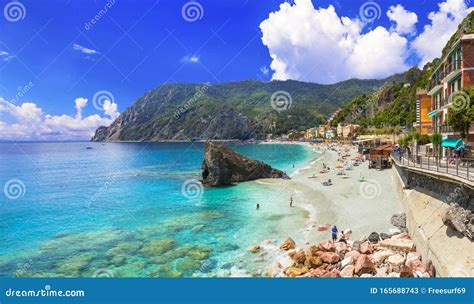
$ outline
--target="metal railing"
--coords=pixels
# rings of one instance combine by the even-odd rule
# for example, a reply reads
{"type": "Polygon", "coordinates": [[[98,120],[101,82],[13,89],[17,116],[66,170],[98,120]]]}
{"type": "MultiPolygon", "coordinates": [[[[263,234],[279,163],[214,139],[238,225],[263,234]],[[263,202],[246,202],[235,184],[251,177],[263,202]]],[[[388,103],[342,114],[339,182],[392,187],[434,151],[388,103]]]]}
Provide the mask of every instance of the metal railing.
{"type": "Polygon", "coordinates": [[[410,158],[405,155],[401,156],[395,152],[392,152],[391,156],[394,161],[399,165],[410,167],[417,168],[434,172],[446,174],[456,176],[465,179],[469,181],[474,181],[474,158],[454,158],[442,159],[431,156],[420,156],[412,155],[410,158]]]}

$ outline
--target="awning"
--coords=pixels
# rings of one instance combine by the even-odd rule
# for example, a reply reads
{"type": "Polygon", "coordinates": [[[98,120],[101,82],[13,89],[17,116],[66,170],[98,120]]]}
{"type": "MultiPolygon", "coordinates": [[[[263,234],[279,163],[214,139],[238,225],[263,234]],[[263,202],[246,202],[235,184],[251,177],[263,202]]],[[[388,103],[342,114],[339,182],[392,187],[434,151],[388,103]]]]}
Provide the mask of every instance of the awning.
{"type": "Polygon", "coordinates": [[[462,139],[450,138],[446,138],[448,139],[444,139],[442,143],[442,147],[448,148],[452,148],[455,149],[462,145],[463,144],[463,140],[462,139]]]}
{"type": "Polygon", "coordinates": [[[436,116],[437,112],[436,110],[434,111],[433,111],[427,114],[427,116],[430,118],[434,118],[432,117],[436,116]]]}

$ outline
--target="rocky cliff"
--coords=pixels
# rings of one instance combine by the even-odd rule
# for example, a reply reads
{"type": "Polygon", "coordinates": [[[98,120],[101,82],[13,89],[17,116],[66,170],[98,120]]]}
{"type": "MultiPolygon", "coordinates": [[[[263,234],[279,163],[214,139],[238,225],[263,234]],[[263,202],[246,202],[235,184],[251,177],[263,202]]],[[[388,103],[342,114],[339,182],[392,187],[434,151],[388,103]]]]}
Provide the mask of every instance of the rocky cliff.
{"type": "Polygon", "coordinates": [[[262,178],[288,178],[285,172],[273,168],[265,163],[242,156],[227,147],[210,142],[206,142],[205,149],[205,155],[202,166],[202,179],[203,185],[208,187],[230,185],[234,183],[254,180],[262,178]]]}

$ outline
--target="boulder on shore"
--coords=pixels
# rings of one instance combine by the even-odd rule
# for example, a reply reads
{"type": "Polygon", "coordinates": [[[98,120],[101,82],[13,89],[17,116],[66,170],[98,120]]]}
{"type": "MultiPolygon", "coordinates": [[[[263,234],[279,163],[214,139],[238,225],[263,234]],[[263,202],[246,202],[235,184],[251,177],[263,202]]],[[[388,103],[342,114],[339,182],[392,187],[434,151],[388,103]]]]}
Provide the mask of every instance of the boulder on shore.
{"type": "Polygon", "coordinates": [[[390,219],[392,225],[399,228],[403,228],[402,229],[407,227],[406,224],[406,214],[404,213],[399,213],[401,214],[396,214],[391,217],[391,221],[390,219]]]}
{"type": "Polygon", "coordinates": [[[284,242],[280,247],[280,249],[287,251],[293,249],[295,249],[296,244],[295,243],[293,239],[289,238],[284,241],[284,242]]]}
{"type": "Polygon", "coordinates": [[[208,187],[230,185],[237,182],[250,181],[262,178],[281,178],[290,179],[285,172],[275,169],[268,165],[260,161],[254,160],[250,158],[244,157],[227,147],[211,142],[206,142],[205,147],[205,154],[202,166],[202,182],[204,186],[210,186],[208,187]]]}
{"type": "Polygon", "coordinates": [[[463,235],[467,237],[472,240],[474,240],[474,213],[467,209],[461,207],[455,203],[450,206],[443,215],[443,220],[444,224],[449,226],[463,235]]]}

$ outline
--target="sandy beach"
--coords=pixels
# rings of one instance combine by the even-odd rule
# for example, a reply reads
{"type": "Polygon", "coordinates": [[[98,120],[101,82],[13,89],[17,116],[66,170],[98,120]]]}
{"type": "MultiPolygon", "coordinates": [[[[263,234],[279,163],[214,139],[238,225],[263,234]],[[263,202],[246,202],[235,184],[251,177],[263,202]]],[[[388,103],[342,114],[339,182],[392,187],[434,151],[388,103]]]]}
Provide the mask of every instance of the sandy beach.
{"type": "Polygon", "coordinates": [[[322,144],[315,145],[305,144],[308,148],[321,152],[320,158],[311,162],[307,166],[300,168],[291,176],[291,180],[261,180],[262,183],[271,184],[278,188],[284,188],[294,194],[294,208],[300,208],[304,210],[307,218],[305,227],[301,227],[301,234],[290,236],[297,242],[306,244],[330,238],[330,231],[318,231],[318,227],[325,224],[336,225],[339,230],[352,229],[352,239],[361,239],[367,236],[372,232],[389,232],[393,227],[390,222],[390,218],[393,214],[402,212],[401,197],[396,188],[390,170],[379,171],[374,169],[369,170],[367,161],[357,166],[352,166],[352,170],[344,170],[349,177],[344,178],[336,174],[342,169],[336,169],[336,165],[341,164],[340,155],[351,155],[344,160],[348,163],[353,163],[351,158],[357,155],[356,147],[337,145],[329,146],[322,144]],[[324,164],[330,168],[329,172],[320,174],[324,164]],[[329,179],[333,182],[333,186],[323,186],[323,182],[329,179]],[[365,177],[366,182],[360,182],[359,177],[365,177]]]}

